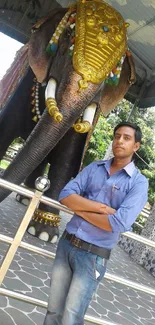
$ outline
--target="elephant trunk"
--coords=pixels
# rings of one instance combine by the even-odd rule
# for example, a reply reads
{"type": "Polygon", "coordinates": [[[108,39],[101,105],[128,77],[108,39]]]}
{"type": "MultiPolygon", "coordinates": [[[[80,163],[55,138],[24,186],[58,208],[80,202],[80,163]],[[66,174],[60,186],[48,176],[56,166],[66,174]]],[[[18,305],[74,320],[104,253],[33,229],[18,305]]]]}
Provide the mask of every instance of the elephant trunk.
{"type": "MultiPolygon", "coordinates": [[[[22,149],[10,165],[5,172],[3,176],[4,179],[16,184],[21,184],[32,172],[41,162],[56,145],[73,124],[80,115],[85,108],[90,102],[96,91],[98,87],[97,85],[90,84],[87,90],[78,94],[78,83],[77,85],[77,89],[73,88],[71,83],[65,85],[65,91],[61,84],[58,88],[63,88],[64,92],[58,95],[59,99],[57,102],[59,109],[63,116],[62,122],[58,122],[53,119],[45,109],[41,119],[31,133],[22,149]]],[[[0,189],[0,202],[6,198],[10,193],[11,191],[1,188],[0,189]]],[[[79,77],[74,71],[71,78],[75,85],[79,78],[79,77]]]]}

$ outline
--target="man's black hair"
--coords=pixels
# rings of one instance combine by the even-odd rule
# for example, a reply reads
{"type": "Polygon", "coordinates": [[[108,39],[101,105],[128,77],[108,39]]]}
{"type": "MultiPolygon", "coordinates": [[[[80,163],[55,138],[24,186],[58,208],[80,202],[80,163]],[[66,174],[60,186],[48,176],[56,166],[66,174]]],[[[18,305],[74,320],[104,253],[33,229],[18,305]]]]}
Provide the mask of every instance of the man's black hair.
{"type": "Polygon", "coordinates": [[[140,127],[137,125],[133,123],[126,121],[128,122],[122,122],[117,125],[114,129],[114,134],[115,136],[115,132],[121,127],[126,126],[133,128],[135,131],[135,142],[141,142],[142,137],[142,133],[140,127]]]}

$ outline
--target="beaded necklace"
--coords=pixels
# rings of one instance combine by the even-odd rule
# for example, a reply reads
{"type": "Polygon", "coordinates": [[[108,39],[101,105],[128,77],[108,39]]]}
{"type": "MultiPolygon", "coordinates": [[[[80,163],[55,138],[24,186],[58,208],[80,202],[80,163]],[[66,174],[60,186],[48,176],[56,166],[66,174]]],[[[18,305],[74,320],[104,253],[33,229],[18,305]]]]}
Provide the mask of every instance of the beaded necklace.
{"type": "Polygon", "coordinates": [[[35,83],[33,87],[32,86],[32,91],[31,95],[32,99],[31,103],[32,105],[32,110],[31,110],[34,115],[32,119],[33,121],[37,123],[40,119],[41,117],[41,113],[39,107],[39,81],[38,83],[35,77],[34,79],[34,83],[35,83]]]}

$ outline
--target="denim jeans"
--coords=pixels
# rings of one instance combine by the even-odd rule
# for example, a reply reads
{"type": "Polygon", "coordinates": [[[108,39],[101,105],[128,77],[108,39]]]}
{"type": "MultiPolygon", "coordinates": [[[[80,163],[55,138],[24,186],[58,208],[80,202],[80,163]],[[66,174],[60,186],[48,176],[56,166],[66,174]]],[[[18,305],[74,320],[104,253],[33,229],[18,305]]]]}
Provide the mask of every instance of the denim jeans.
{"type": "Polygon", "coordinates": [[[48,310],[46,315],[45,320],[43,325],[84,325],[84,316],[86,312],[87,308],[98,285],[98,284],[103,277],[106,269],[107,260],[104,259],[94,254],[85,251],[79,248],[72,246],[68,240],[64,239],[60,239],[58,246],[53,268],[52,271],[51,285],[49,297],[48,310]]]}

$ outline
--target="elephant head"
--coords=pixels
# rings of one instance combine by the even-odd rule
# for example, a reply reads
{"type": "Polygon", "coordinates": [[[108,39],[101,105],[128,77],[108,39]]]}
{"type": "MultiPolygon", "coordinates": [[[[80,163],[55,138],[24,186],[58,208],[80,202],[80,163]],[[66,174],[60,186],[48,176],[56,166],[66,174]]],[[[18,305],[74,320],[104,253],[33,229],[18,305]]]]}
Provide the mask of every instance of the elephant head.
{"type": "MultiPolygon", "coordinates": [[[[45,101],[47,109],[43,114],[40,120],[29,136],[23,148],[5,172],[3,178],[17,184],[21,183],[40,163],[55,146],[71,127],[80,132],[88,132],[94,118],[95,110],[98,104],[105,116],[123,98],[130,85],[134,80],[134,67],[131,57],[127,51],[126,31],[127,25],[119,13],[109,5],[100,0],[86,1],[80,1],[70,9],[56,9],[47,17],[34,26],[32,36],[29,43],[29,63],[39,83],[46,84],[45,101]]],[[[2,201],[10,192],[0,188],[0,200],[2,201]]]]}

